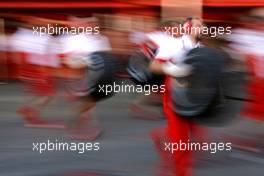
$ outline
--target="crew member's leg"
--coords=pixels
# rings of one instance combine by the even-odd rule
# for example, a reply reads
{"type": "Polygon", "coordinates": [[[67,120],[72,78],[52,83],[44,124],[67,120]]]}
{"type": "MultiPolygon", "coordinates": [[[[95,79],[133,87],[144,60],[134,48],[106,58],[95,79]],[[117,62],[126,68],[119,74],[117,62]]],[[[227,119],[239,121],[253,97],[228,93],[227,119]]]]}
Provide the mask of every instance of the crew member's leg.
{"type": "MultiPolygon", "coordinates": [[[[168,90],[169,85],[167,87],[164,98],[164,109],[168,122],[167,130],[167,134],[171,143],[175,143],[179,144],[181,142],[187,144],[188,144],[189,140],[190,140],[191,124],[188,120],[184,119],[179,116],[173,111],[171,107],[170,90],[168,90]]],[[[173,159],[175,165],[176,173],[175,175],[180,176],[191,176],[192,174],[192,170],[191,172],[192,166],[192,155],[191,151],[187,150],[175,150],[172,155],[173,159]]],[[[167,86],[169,82],[169,78],[166,83],[167,86]]]]}

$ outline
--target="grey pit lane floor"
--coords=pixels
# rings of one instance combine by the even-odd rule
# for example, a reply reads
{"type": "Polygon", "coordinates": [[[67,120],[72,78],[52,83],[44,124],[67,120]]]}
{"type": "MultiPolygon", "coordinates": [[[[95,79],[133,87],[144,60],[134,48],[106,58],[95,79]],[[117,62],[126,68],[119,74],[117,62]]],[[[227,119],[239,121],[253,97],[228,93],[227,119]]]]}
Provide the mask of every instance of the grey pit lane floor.
{"type": "MultiPolygon", "coordinates": [[[[94,142],[100,142],[100,150],[79,154],[75,152],[57,151],[51,151],[40,154],[32,150],[32,142],[38,142],[53,141],[57,140],[65,142],[75,142],[67,137],[67,133],[63,130],[40,129],[28,128],[23,127],[23,121],[16,112],[17,107],[23,103],[27,98],[23,92],[20,85],[16,83],[10,83],[6,85],[0,85],[0,176],[61,176],[72,171],[95,172],[103,175],[116,176],[153,176],[158,163],[158,158],[153,145],[149,137],[149,132],[152,128],[162,126],[166,124],[166,120],[156,121],[150,121],[133,118],[129,110],[129,105],[135,98],[135,94],[127,93],[118,94],[110,99],[102,102],[96,108],[95,113],[104,128],[104,132],[102,136],[94,142]]],[[[200,160],[195,168],[195,175],[200,176],[263,176],[264,170],[264,159],[263,154],[257,154],[239,151],[233,149],[230,153],[205,154],[206,157],[200,160]]],[[[70,119],[74,115],[72,110],[77,103],[68,102],[61,96],[55,99],[44,111],[44,117],[51,119],[60,119],[70,123],[70,119]]],[[[227,127],[215,128],[211,128],[210,135],[217,137],[223,132],[227,132],[231,133],[234,128],[244,131],[250,131],[254,137],[254,133],[263,134],[263,124],[251,124],[251,122],[246,121],[242,123],[238,123],[227,127]]]]}

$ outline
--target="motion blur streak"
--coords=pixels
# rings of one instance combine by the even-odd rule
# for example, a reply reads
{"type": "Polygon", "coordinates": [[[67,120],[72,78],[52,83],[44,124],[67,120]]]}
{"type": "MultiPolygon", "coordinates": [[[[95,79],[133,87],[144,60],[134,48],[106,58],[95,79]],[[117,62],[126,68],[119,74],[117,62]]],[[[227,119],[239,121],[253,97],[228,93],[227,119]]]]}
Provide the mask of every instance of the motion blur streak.
{"type": "Polygon", "coordinates": [[[94,0],[88,1],[78,0],[74,1],[52,0],[33,1],[19,0],[10,1],[0,0],[0,176],[89,176],[93,175],[122,176],[221,176],[262,176],[264,160],[264,51],[264,0],[188,0],[143,0],[139,1],[127,0],[94,0]],[[205,150],[177,150],[180,145],[192,143],[202,146],[205,150]],[[58,140],[69,145],[69,152],[62,150],[49,150],[49,146],[54,148],[58,140]],[[213,35],[192,31],[192,26],[201,29],[219,29],[213,35]],[[137,91],[121,91],[127,86],[135,87],[137,91]]]}

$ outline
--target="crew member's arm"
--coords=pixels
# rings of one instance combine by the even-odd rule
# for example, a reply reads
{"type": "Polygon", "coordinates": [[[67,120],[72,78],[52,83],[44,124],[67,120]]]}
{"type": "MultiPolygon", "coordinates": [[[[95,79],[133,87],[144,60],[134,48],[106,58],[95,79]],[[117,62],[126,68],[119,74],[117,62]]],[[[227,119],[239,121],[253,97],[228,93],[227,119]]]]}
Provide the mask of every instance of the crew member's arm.
{"type": "Polygon", "coordinates": [[[159,74],[163,74],[168,75],[174,77],[184,77],[190,74],[191,70],[191,68],[189,65],[182,63],[178,63],[176,64],[171,62],[171,58],[175,58],[175,55],[172,56],[168,50],[161,48],[160,48],[156,57],[150,64],[149,69],[154,73],[159,74]]]}
{"type": "Polygon", "coordinates": [[[91,61],[88,56],[77,56],[73,57],[70,57],[65,59],[64,63],[69,67],[73,69],[81,69],[87,67],[89,67],[91,65],[91,61]]]}
{"type": "Polygon", "coordinates": [[[155,73],[159,74],[163,74],[168,75],[174,77],[184,77],[190,74],[191,72],[191,67],[185,64],[176,64],[169,62],[160,62],[156,60],[154,60],[150,65],[150,70],[155,73]]]}
{"type": "Polygon", "coordinates": [[[149,67],[150,71],[157,74],[165,74],[165,72],[163,70],[162,66],[162,62],[161,62],[158,60],[154,60],[150,63],[149,67]]]}

